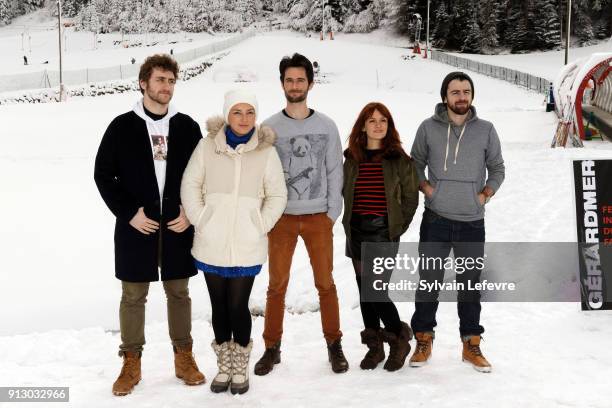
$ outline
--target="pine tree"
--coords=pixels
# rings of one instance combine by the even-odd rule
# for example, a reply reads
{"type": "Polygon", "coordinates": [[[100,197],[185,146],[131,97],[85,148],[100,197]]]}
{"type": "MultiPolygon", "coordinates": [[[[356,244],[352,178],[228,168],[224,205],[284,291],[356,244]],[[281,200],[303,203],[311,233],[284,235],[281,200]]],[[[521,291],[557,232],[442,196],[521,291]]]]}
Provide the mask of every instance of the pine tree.
{"type": "Polygon", "coordinates": [[[498,16],[497,2],[492,0],[481,0],[480,7],[480,22],[481,26],[480,30],[481,36],[481,46],[483,50],[490,50],[498,46],[498,38],[497,29],[498,21],[497,14],[498,16]]]}
{"type": "Polygon", "coordinates": [[[512,53],[516,53],[523,52],[530,49],[532,44],[531,37],[529,31],[528,16],[526,10],[523,10],[519,2],[517,1],[511,11],[511,13],[507,31],[507,39],[512,53]]]}
{"type": "Polygon", "coordinates": [[[166,3],[167,22],[168,32],[172,33],[176,33],[181,31],[181,7],[185,4],[179,1],[172,2],[166,3]]]}
{"type": "Polygon", "coordinates": [[[253,23],[257,17],[258,11],[257,5],[255,0],[236,0],[235,6],[235,10],[238,14],[242,16],[244,26],[247,26],[253,23]]]}
{"type": "Polygon", "coordinates": [[[147,32],[158,32],[163,33],[168,31],[167,18],[167,13],[165,9],[162,5],[159,0],[155,0],[151,3],[150,3],[146,9],[144,23],[146,33],[147,32]]]}
{"type": "Polygon", "coordinates": [[[555,0],[536,0],[534,4],[537,11],[534,18],[533,43],[536,48],[545,50],[557,48],[561,43],[561,27],[555,0]]]}
{"type": "Polygon", "coordinates": [[[64,0],[62,3],[62,15],[66,17],[74,17],[77,13],[78,12],[77,7],[74,0],[64,0]]]}
{"type": "Polygon", "coordinates": [[[95,5],[92,3],[85,7],[84,7],[80,14],[80,24],[82,29],[88,31],[95,33],[100,33],[102,29],[100,19],[97,12],[95,5]]]}
{"type": "Polygon", "coordinates": [[[209,30],[212,22],[210,17],[212,13],[208,6],[208,0],[195,0],[192,4],[192,25],[190,31],[195,32],[203,32],[209,30]]]}
{"type": "Polygon", "coordinates": [[[391,18],[393,26],[399,34],[411,34],[414,30],[411,21],[414,12],[416,11],[415,2],[414,0],[394,0],[395,2],[392,8],[392,16],[391,18]]]}
{"type": "Polygon", "coordinates": [[[277,2],[273,0],[262,0],[261,2],[262,10],[267,11],[274,11],[275,6],[277,2]]]}
{"type": "Polygon", "coordinates": [[[509,0],[508,4],[507,19],[507,27],[504,34],[504,44],[509,47],[513,53],[528,49],[528,47],[526,43],[528,38],[527,25],[527,13],[522,9],[522,0],[509,0]]]}
{"type": "Polygon", "coordinates": [[[120,23],[124,6],[124,0],[107,0],[107,11],[106,18],[107,32],[116,32],[120,30],[120,23]]]}
{"type": "Polygon", "coordinates": [[[474,19],[475,11],[475,6],[471,0],[456,0],[452,8],[453,20],[452,30],[450,32],[448,46],[457,49],[462,49],[465,41],[468,36],[473,29],[472,20],[474,19]]]}
{"type": "Polygon", "coordinates": [[[591,19],[587,13],[588,7],[589,7],[588,0],[578,0],[573,3],[572,10],[574,15],[572,18],[572,25],[574,34],[578,37],[582,45],[588,44],[595,37],[595,33],[594,33],[591,19]]]}
{"type": "MultiPolygon", "coordinates": [[[[601,0],[602,7],[599,18],[601,22],[603,39],[612,36],[612,0],[601,0]]],[[[599,36],[601,34],[595,33],[599,36]]]]}
{"type": "Polygon", "coordinates": [[[7,24],[9,24],[12,18],[12,11],[10,7],[9,0],[0,0],[0,25],[7,24]]]}
{"type": "Polygon", "coordinates": [[[18,2],[19,6],[19,13],[22,14],[26,14],[35,11],[40,8],[44,6],[44,0],[21,0],[18,2]]]}
{"type": "Polygon", "coordinates": [[[508,29],[509,8],[508,4],[508,0],[503,0],[496,2],[497,33],[498,45],[502,46],[507,45],[506,38],[506,32],[508,29]]]}
{"type": "Polygon", "coordinates": [[[64,16],[71,17],[76,17],[82,9],[82,8],[86,6],[89,0],[62,0],[62,12],[64,16]]]}
{"type": "Polygon", "coordinates": [[[345,17],[347,17],[347,13],[346,4],[341,0],[328,0],[327,4],[330,11],[331,16],[336,20],[340,22],[344,22],[345,17]]]}
{"type": "Polygon", "coordinates": [[[608,33],[606,21],[602,19],[600,19],[600,20],[596,22],[593,28],[594,34],[596,39],[605,39],[609,37],[609,33],[608,33]]]}
{"type": "Polygon", "coordinates": [[[461,52],[466,53],[480,53],[482,48],[481,43],[482,40],[480,28],[478,24],[475,11],[474,14],[469,24],[469,29],[466,36],[461,49],[461,52]]]}
{"type": "Polygon", "coordinates": [[[452,23],[451,16],[448,14],[445,2],[442,2],[438,8],[435,14],[435,23],[432,35],[432,46],[440,48],[446,48],[448,35],[449,35],[452,23]]]}
{"type": "MultiPolygon", "coordinates": [[[[593,17],[593,29],[595,38],[600,39],[604,39],[608,37],[607,32],[607,28],[609,20],[605,18],[606,9],[604,8],[604,4],[607,0],[593,0],[592,7],[593,17]]],[[[612,4],[608,4],[608,7],[612,7],[612,4]]]]}

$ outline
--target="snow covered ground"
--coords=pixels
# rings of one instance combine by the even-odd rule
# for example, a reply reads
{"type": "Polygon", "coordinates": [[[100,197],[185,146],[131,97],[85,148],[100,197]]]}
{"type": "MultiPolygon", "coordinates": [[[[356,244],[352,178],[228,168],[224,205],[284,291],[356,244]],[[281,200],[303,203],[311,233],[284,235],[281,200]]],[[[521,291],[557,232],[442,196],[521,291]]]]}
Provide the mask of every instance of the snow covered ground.
{"type": "MultiPolygon", "coordinates": [[[[69,27],[64,30],[63,43],[64,41],[63,68],[67,70],[89,68],[99,68],[131,63],[133,57],[139,64],[149,55],[156,53],[168,53],[172,50],[177,53],[194,49],[229,36],[231,34],[188,33],[162,34],[158,33],[121,35],[117,33],[95,35],[87,31],[75,31],[74,27],[69,27]],[[130,46],[138,43],[143,45],[135,47],[130,46]]],[[[3,57],[3,62],[0,66],[0,75],[38,72],[46,69],[59,70],[57,20],[49,18],[46,10],[39,11],[16,18],[10,25],[0,28],[0,53],[3,57]],[[24,54],[28,59],[29,65],[25,67],[23,59],[24,54]]]]}
{"type": "MultiPolygon", "coordinates": [[[[423,406],[444,407],[474,405],[509,407],[610,407],[609,383],[612,373],[610,312],[585,313],[574,303],[484,304],[482,321],[487,330],[483,350],[494,366],[493,374],[483,375],[461,363],[455,304],[441,304],[433,360],[429,366],[419,369],[405,368],[395,373],[361,371],[358,366],[364,350],[358,339],[362,326],[354,274],[344,251],[344,233],[339,223],[334,227],[335,277],[339,293],[345,352],[352,369],[346,374],[334,375],[329,368],[317,310],[318,301],[305,248],[300,244],[295,254],[287,302],[282,362],[268,377],[251,377],[251,391],[242,396],[212,395],[207,386],[185,388],[172,374],[172,353],[167,336],[164,295],[160,284],[153,284],[147,306],[147,343],[143,360],[143,380],[132,395],[118,400],[109,391],[121,365],[116,355],[120,285],[113,275],[112,217],[100,198],[93,181],[93,161],[102,134],[112,118],[131,108],[139,93],[93,98],[75,98],[64,104],[0,106],[0,140],[4,148],[0,156],[1,208],[5,217],[0,244],[3,262],[0,277],[0,386],[71,386],[71,404],[75,407],[275,406],[314,407],[338,406],[423,406]]],[[[344,141],[360,109],[369,101],[382,100],[393,113],[406,149],[410,148],[418,124],[433,112],[442,78],[454,68],[429,60],[402,60],[405,49],[349,40],[324,41],[288,33],[270,33],[245,41],[199,78],[177,85],[174,103],[201,123],[209,116],[221,112],[224,92],[233,87],[248,87],[258,94],[261,120],[279,110],[284,104],[277,68],[281,56],[298,51],[319,62],[326,83],[316,85],[309,97],[310,106],[335,118],[344,141]],[[234,72],[251,71],[254,82],[237,84],[230,81],[234,72]]],[[[500,136],[508,174],[503,187],[487,207],[487,237],[488,241],[570,242],[576,240],[570,161],[579,158],[612,158],[612,144],[589,141],[584,149],[549,149],[557,118],[553,113],[545,113],[542,96],[475,73],[475,105],[480,116],[494,122],[500,136]]],[[[210,305],[202,276],[191,279],[196,357],[210,382],[216,371],[211,348],[210,305]]],[[[256,280],[250,306],[256,315],[265,307],[266,268],[256,280]]],[[[253,319],[254,361],[261,355],[263,318],[253,319]]],[[[403,240],[417,241],[422,206],[403,240]]],[[[397,305],[404,320],[409,320],[414,306],[405,302],[397,305]]]]}
{"type": "MultiPolygon", "coordinates": [[[[559,70],[564,64],[564,49],[554,51],[538,52],[523,54],[491,55],[452,53],[454,55],[479,61],[494,65],[502,66],[545,78],[553,81],[556,77],[559,70]]],[[[584,47],[569,48],[568,59],[570,62],[599,52],[608,52],[612,51],[612,37],[595,45],[584,47]]]]}

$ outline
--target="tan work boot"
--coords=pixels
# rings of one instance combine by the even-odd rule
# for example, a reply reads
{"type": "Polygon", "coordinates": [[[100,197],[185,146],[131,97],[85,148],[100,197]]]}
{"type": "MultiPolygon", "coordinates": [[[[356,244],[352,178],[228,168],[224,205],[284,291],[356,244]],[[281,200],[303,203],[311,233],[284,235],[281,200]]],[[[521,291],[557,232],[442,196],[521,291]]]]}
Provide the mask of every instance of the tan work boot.
{"type": "Polygon", "coordinates": [[[415,350],[409,361],[409,367],[420,367],[426,365],[431,356],[432,352],[433,342],[434,336],[433,332],[416,332],[415,335],[417,342],[415,350]]]}
{"type": "Polygon", "coordinates": [[[117,396],[124,396],[129,394],[139,382],[141,379],[141,363],[140,352],[133,352],[127,351],[123,353],[123,365],[119,376],[113,385],[112,390],[113,394],[117,396]]]}
{"type": "Polygon", "coordinates": [[[474,335],[467,338],[462,339],[463,343],[463,348],[462,359],[463,361],[472,365],[474,369],[480,372],[491,372],[491,365],[482,354],[480,347],[481,336],[477,335],[474,335]]]}
{"type": "Polygon", "coordinates": [[[192,345],[190,344],[179,347],[174,347],[174,357],[175,373],[176,377],[183,380],[186,385],[198,385],[206,382],[205,376],[200,372],[194,358],[192,351],[192,345]]]}

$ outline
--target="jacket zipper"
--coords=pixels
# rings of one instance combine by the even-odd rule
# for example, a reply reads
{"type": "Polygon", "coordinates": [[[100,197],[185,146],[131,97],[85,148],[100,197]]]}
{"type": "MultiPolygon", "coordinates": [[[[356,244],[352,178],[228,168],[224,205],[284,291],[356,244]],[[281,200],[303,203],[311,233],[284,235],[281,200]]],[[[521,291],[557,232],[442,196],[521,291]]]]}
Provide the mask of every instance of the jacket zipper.
{"type": "Polygon", "coordinates": [[[234,233],[236,225],[236,219],[238,204],[238,199],[239,187],[241,168],[241,160],[242,156],[239,154],[234,157],[234,172],[235,170],[234,179],[234,184],[233,205],[232,218],[230,224],[231,227],[230,230],[229,248],[230,252],[230,264],[234,266],[234,233]]]}

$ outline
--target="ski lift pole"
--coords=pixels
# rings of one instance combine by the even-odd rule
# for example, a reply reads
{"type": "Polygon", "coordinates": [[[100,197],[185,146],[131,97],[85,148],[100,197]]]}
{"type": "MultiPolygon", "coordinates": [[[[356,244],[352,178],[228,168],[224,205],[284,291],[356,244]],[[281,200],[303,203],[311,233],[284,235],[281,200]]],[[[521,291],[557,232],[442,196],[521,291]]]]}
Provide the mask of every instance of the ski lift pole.
{"type": "Polygon", "coordinates": [[[63,81],[63,75],[62,56],[63,52],[62,47],[62,25],[61,16],[62,18],[61,11],[61,0],[57,0],[58,14],[58,27],[59,49],[59,87],[60,85],[59,92],[60,103],[65,100],[65,93],[63,81]]]}
{"type": "Polygon", "coordinates": [[[424,58],[426,59],[428,58],[429,48],[429,38],[430,18],[430,0],[428,0],[427,3],[427,14],[426,33],[426,40],[425,53],[424,58]]]}
{"type": "Polygon", "coordinates": [[[326,32],[326,28],[325,9],[325,5],[326,1],[324,0],[321,3],[321,9],[322,23],[321,40],[325,40],[324,39],[326,32]]]}
{"type": "Polygon", "coordinates": [[[565,55],[565,65],[569,64],[568,63],[568,55],[570,43],[570,35],[571,13],[571,0],[568,0],[567,16],[566,33],[565,55]]]}

